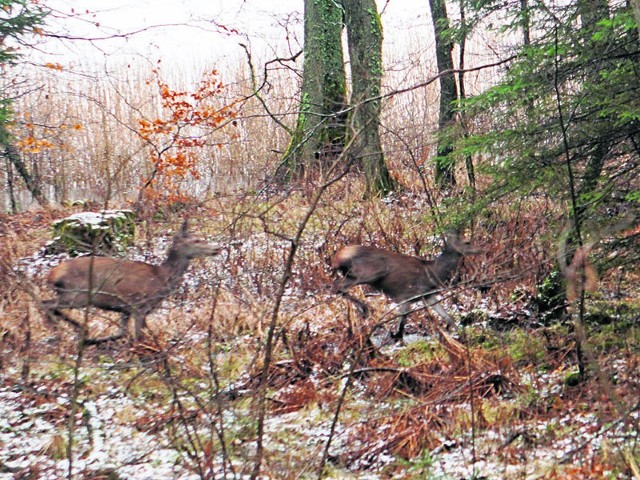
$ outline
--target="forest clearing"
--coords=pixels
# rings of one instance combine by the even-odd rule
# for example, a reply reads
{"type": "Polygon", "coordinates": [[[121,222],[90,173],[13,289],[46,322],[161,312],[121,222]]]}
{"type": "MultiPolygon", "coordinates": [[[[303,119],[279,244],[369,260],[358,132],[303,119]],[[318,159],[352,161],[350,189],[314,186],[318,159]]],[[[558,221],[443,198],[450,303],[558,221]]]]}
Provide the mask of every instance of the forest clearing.
{"type": "Polygon", "coordinates": [[[304,0],[297,11],[273,19],[284,40],[265,51],[252,48],[250,33],[221,18],[192,23],[206,39],[237,38],[237,61],[203,66],[186,73],[148,57],[107,65],[101,74],[84,64],[48,62],[47,42],[79,39],[56,29],[79,17],[95,25],[93,44],[104,27],[92,15],[27,0],[8,0],[0,26],[15,46],[0,44],[3,89],[0,120],[2,207],[0,214],[0,479],[640,479],[640,188],[640,78],[638,74],[640,8],[618,2],[580,1],[557,4],[482,5],[424,0],[429,36],[389,52],[381,32],[396,13],[392,2],[304,0]]]}

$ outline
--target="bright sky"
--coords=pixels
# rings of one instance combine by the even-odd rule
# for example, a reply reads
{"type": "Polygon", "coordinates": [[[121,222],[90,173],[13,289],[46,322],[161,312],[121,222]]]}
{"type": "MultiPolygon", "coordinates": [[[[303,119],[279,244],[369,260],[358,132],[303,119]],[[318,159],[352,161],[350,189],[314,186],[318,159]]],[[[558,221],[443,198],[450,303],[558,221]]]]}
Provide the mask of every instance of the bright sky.
{"type": "MultiPolygon", "coordinates": [[[[146,30],[123,38],[90,42],[76,41],[58,45],[48,45],[46,51],[56,53],[59,62],[86,63],[90,59],[100,62],[102,57],[119,58],[124,64],[133,56],[143,57],[152,61],[162,58],[164,64],[175,64],[179,66],[189,63],[241,57],[242,51],[238,44],[242,42],[251,46],[252,50],[259,53],[276,49],[281,56],[298,51],[302,43],[302,22],[303,0],[48,0],[46,4],[62,14],[74,13],[78,16],[72,21],[62,15],[52,27],[74,37],[97,38],[146,30]],[[96,14],[86,14],[87,10],[96,14]],[[231,30],[226,32],[221,26],[231,30]]],[[[378,8],[383,10],[383,23],[386,41],[390,44],[411,31],[424,35],[430,22],[428,14],[428,0],[378,0],[378,8]]]]}

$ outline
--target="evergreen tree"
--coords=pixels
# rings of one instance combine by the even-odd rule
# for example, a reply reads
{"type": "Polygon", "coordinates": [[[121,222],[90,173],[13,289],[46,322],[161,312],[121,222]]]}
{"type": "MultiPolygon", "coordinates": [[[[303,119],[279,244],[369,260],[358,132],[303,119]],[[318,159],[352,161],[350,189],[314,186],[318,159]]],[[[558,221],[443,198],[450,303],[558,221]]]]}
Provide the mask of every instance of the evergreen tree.
{"type": "MultiPolygon", "coordinates": [[[[42,25],[48,12],[41,6],[29,0],[0,0],[0,7],[4,13],[0,17],[0,69],[3,75],[10,75],[11,71],[10,66],[19,60],[18,46],[25,45],[24,40],[27,36],[38,32],[38,27],[42,25]]],[[[23,180],[35,199],[42,204],[47,203],[38,184],[29,173],[17,149],[13,144],[12,137],[7,127],[12,120],[12,100],[4,90],[0,95],[0,154],[5,157],[7,168],[14,167],[23,180]]]]}
{"type": "MultiPolygon", "coordinates": [[[[6,67],[11,65],[19,59],[18,46],[22,45],[25,37],[36,32],[38,27],[42,24],[48,12],[43,7],[29,0],[0,0],[0,7],[4,13],[0,17],[0,66],[3,72],[8,72],[6,67]]],[[[11,99],[6,96],[6,92],[1,92],[0,97],[0,142],[4,143],[8,140],[6,126],[11,118],[11,99]]]]}
{"type": "Polygon", "coordinates": [[[465,101],[465,114],[475,118],[476,134],[458,142],[455,154],[482,153],[485,160],[478,166],[493,179],[480,200],[484,204],[512,195],[526,195],[536,192],[543,192],[563,202],[575,226],[583,225],[592,230],[614,223],[615,214],[637,213],[639,196],[637,179],[640,138],[640,89],[638,32],[631,10],[621,3],[610,7],[602,0],[577,0],[554,7],[533,5],[524,10],[516,8],[518,15],[512,19],[511,29],[523,28],[523,14],[532,27],[529,42],[518,47],[502,81],[482,94],[465,101]]]}

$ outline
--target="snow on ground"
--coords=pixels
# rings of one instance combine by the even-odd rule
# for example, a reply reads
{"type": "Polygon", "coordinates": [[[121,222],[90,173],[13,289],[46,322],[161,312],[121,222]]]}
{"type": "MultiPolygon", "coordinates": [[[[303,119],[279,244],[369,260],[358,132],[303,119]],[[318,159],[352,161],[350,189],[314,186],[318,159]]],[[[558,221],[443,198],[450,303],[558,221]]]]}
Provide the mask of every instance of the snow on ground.
{"type": "MultiPolygon", "coordinates": [[[[82,426],[77,426],[75,433],[77,444],[74,453],[73,474],[116,469],[120,478],[136,480],[173,479],[187,480],[199,478],[180,465],[180,453],[167,446],[167,441],[160,435],[152,435],[136,429],[131,419],[146,413],[131,398],[119,393],[107,394],[82,402],[82,426]]],[[[0,473],[0,480],[14,479],[14,473],[37,465],[43,479],[53,480],[66,477],[68,472],[68,462],[66,458],[55,460],[52,456],[65,456],[64,452],[54,452],[56,438],[66,438],[67,425],[64,419],[68,407],[69,399],[63,396],[47,401],[26,400],[20,388],[5,384],[0,390],[0,463],[6,473],[0,473]]]]}

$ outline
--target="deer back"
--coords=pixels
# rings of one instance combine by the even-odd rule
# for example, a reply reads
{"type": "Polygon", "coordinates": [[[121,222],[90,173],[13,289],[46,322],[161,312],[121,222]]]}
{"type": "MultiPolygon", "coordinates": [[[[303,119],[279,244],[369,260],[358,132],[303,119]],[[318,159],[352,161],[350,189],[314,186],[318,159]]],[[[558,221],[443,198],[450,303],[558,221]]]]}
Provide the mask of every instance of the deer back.
{"type": "Polygon", "coordinates": [[[424,292],[425,284],[431,283],[425,271],[426,260],[370,246],[348,246],[337,252],[332,261],[332,268],[352,280],[352,284],[367,284],[376,289],[381,291],[394,300],[401,301],[424,292]]]}
{"type": "Polygon", "coordinates": [[[48,284],[56,290],[60,304],[69,308],[80,308],[90,305],[111,310],[129,310],[133,308],[141,308],[146,304],[156,304],[167,294],[163,291],[167,288],[167,272],[160,266],[151,265],[143,262],[125,260],[108,257],[82,257],[66,261],[51,270],[47,278],[48,284]]]}

